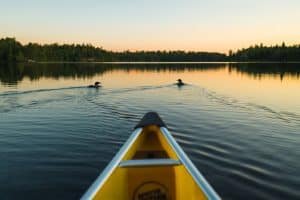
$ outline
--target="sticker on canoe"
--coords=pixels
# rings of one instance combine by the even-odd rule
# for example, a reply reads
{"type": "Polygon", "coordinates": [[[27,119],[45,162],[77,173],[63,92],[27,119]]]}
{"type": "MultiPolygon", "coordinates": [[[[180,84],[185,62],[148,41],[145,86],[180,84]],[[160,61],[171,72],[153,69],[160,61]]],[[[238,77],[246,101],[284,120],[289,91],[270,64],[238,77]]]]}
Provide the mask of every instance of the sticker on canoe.
{"type": "Polygon", "coordinates": [[[146,182],[138,186],[133,195],[133,200],[169,200],[169,196],[167,188],[163,185],[159,183],[155,182],[146,182]]]}

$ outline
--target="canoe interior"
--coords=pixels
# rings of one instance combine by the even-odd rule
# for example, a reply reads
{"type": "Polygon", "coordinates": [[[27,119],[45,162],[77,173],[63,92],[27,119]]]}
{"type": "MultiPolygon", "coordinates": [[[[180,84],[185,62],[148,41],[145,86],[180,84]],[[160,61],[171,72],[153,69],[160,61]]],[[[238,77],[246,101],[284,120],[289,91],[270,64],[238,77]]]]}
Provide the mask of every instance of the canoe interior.
{"type": "MultiPolygon", "coordinates": [[[[184,165],[179,165],[175,166],[169,165],[171,166],[146,166],[138,167],[134,166],[125,168],[119,167],[114,171],[97,193],[94,199],[105,200],[182,200],[207,199],[202,191],[195,182],[186,169],[184,165]]],[[[147,159],[156,159],[167,158],[177,160],[178,158],[176,154],[172,149],[158,127],[153,125],[145,127],[142,132],[122,159],[122,161],[128,160],[147,159]]]]}

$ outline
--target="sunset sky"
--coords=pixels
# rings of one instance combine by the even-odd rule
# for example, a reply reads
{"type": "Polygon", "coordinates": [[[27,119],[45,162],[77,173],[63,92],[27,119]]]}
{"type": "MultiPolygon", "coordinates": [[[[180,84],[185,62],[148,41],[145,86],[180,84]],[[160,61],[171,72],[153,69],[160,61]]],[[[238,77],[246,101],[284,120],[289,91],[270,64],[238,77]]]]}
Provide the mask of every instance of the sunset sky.
{"type": "Polygon", "coordinates": [[[229,48],[233,50],[255,44],[263,43],[268,45],[285,42],[289,44],[300,44],[300,0],[178,0],[48,0],[28,0],[24,1],[10,0],[0,0],[0,37],[14,37],[23,43],[31,42],[46,43],[90,43],[96,46],[101,46],[106,49],[119,51],[124,50],[184,50],[228,52],[229,48]]]}

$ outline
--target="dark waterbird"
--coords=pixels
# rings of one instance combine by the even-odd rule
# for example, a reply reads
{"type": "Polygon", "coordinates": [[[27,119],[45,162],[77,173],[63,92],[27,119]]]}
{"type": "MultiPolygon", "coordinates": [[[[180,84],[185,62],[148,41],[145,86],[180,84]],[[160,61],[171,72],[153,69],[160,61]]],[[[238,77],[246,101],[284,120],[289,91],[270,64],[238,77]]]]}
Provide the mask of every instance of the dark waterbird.
{"type": "Polygon", "coordinates": [[[186,84],[184,83],[183,82],[181,79],[178,79],[176,85],[179,87],[183,86],[184,85],[186,84]]]}
{"type": "Polygon", "coordinates": [[[97,88],[102,87],[100,85],[100,81],[99,83],[98,81],[93,84],[95,85],[89,85],[88,88],[97,88]]]}

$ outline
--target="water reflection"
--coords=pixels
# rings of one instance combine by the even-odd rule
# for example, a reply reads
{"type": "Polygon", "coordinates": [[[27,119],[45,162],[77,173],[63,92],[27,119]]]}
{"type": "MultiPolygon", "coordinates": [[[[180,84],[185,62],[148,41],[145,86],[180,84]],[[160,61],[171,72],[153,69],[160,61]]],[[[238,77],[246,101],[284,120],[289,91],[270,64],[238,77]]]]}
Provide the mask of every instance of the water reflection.
{"type": "Polygon", "coordinates": [[[299,79],[300,73],[300,63],[201,63],[193,64],[189,63],[167,64],[110,64],[88,63],[55,63],[50,64],[42,63],[19,63],[17,64],[0,64],[0,82],[4,85],[16,85],[25,78],[29,78],[31,80],[38,80],[41,78],[50,78],[54,79],[65,78],[69,78],[73,79],[78,78],[89,78],[117,70],[120,70],[129,72],[133,70],[142,71],[166,72],[169,71],[198,71],[228,69],[229,73],[238,73],[256,78],[261,78],[267,76],[283,79],[287,77],[299,79]]]}
{"type": "Polygon", "coordinates": [[[116,70],[131,71],[129,70],[148,71],[155,71],[157,72],[170,71],[197,70],[202,70],[224,68],[226,64],[216,64],[218,63],[206,64],[165,64],[110,64],[88,63],[59,63],[51,64],[41,63],[37,64],[27,63],[20,63],[16,64],[1,64],[0,71],[0,80],[4,85],[8,85],[17,84],[21,81],[27,76],[30,80],[37,80],[41,78],[51,78],[55,79],[64,78],[90,78],[102,74],[116,70]]]}
{"type": "Polygon", "coordinates": [[[238,73],[249,75],[254,77],[261,78],[264,76],[267,76],[278,77],[282,80],[286,77],[290,77],[294,78],[299,79],[300,73],[300,63],[233,63],[235,64],[229,63],[228,68],[231,73],[232,69],[238,73]]]}

